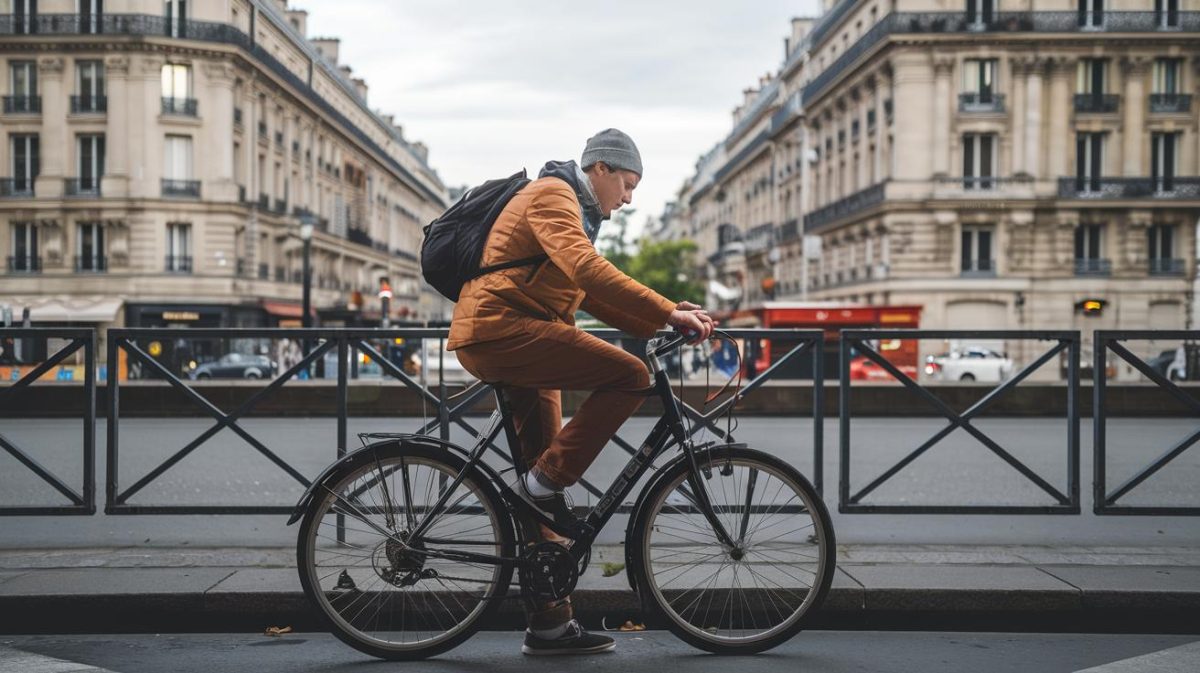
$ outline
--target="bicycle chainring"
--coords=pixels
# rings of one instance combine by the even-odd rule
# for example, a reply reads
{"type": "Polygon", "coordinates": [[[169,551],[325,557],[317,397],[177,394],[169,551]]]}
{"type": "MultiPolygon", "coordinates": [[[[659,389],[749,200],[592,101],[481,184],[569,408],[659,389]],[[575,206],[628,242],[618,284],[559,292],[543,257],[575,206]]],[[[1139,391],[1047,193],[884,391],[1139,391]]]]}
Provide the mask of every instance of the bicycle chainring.
{"type": "Polygon", "coordinates": [[[553,542],[542,542],[529,545],[522,556],[520,567],[520,578],[523,591],[527,599],[535,601],[551,601],[566,598],[573,590],[579,578],[579,568],[569,551],[563,546],[553,542]]]}

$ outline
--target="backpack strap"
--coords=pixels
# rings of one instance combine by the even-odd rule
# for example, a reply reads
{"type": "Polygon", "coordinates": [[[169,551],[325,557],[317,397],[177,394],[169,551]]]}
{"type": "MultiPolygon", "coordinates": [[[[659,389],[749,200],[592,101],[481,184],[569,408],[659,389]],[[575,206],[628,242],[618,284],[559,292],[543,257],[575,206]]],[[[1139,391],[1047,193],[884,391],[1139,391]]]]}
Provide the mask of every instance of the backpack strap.
{"type": "Polygon", "coordinates": [[[510,261],[497,264],[482,268],[470,277],[473,279],[486,274],[501,270],[523,266],[532,265],[539,265],[549,259],[548,255],[544,254],[534,256],[510,261]]]}

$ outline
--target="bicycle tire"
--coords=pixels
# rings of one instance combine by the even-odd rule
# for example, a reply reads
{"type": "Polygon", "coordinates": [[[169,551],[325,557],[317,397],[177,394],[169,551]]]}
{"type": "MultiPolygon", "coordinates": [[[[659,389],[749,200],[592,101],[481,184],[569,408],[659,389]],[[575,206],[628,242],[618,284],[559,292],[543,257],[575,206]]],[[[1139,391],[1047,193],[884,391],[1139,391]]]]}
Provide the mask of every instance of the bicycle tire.
{"type": "MultiPolygon", "coordinates": [[[[683,459],[666,468],[647,488],[646,504],[639,512],[629,539],[634,543],[636,582],[643,606],[673,634],[694,647],[717,654],[742,655],[765,651],[782,644],[804,629],[826,597],[836,568],[836,543],[827,508],[808,480],[799,471],[776,457],[750,448],[716,448],[697,456],[697,464],[723,479],[722,468],[729,464],[735,483],[739,466],[746,475],[741,483],[748,484],[751,469],[789,487],[801,502],[793,507],[770,503],[736,506],[743,496],[738,491],[734,506],[721,502],[723,495],[709,492],[719,516],[732,535],[742,531],[746,544],[737,560],[731,548],[720,544],[708,521],[685,489],[690,489],[690,462],[683,459]],[[786,551],[777,539],[753,537],[761,530],[763,536],[779,534],[777,519],[766,520],[768,514],[785,522],[792,508],[799,508],[796,535],[804,535],[805,541],[791,545],[801,552],[786,551]],[[712,603],[723,600],[715,627],[707,626],[712,603]],[[732,573],[732,583],[721,600],[720,588],[713,589],[724,573],[727,579],[732,573]],[[811,574],[812,579],[801,596],[798,587],[782,586],[782,582],[804,581],[811,574]],[[758,626],[757,620],[769,621],[773,612],[780,617],[779,624],[758,626]],[[721,622],[728,610],[729,636],[722,636],[721,622]],[[761,629],[761,633],[735,638],[734,632],[761,629]],[[750,532],[744,518],[766,526],[750,532]],[[695,587],[686,588],[688,577],[702,577],[695,587]],[[703,618],[698,615],[707,593],[710,597],[703,618]],[[790,599],[797,604],[787,615],[782,614],[790,599]],[[815,544],[810,563],[804,551],[815,544]],[[791,553],[796,562],[782,563],[791,553]],[[669,588],[677,580],[683,583],[680,588],[669,588]],[[738,581],[744,569],[746,585],[738,581]],[[704,575],[718,562],[716,572],[704,575]],[[687,610],[697,604],[690,617],[687,610]]],[[[776,489],[768,481],[763,490],[776,489]]]]}
{"type": "MultiPolygon", "coordinates": [[[[345,616],[333,603],[340,596],[354,597],[359,582],[369,581],[368,590],[383,583],[376,593],[387,597],[369,599],[380,604],[375,613],[387,615],[389,633],[395,632],[398,618],[400,631],[420,625],[421,614],[445,609],[449,616],[437,617],[434,626],[439,627],[453,615],[442,599],[476,598],[472,592],[463,592],[462,578],[448,581],[458,589],[451,591],[429,591],[401,596],[397,611],[395,586],[384,577],[399,566],[433,566],[439,561],[393,544],[387,537],[346,514],[336,514],[331,507],[335,501],[346,510],[349,498],[332,495],[382,471],[391,473],[390,499],[400,506],[393,516],[408,519],[404,502],[435,501],[432,482],[449,483],[466,465],[460,457],[432,447],[390,439],[357,451],[346,465],[334,471],[318,487],[303,517],[297,540],[298,574],[307,599],[317,606],[329,631],[349,646],[374,657],[391,660],[420,660],[448,651],[471,637],[506,597],[513,573],[512,564],[499,564],[484,573],[480,582],[488,582],[477,598],[479,603],[463,615],[462,620],[438,635],[433,628],[416,631],[428,631],[433,637],[398,643],[369,633],[354,624],[358,615],[345,616]],[[370,552],[370,568],[363,566],[364,556],[344,569],[351,575],[344,589],[340,574],[336,583],[330,581],[336,567],[323,578],[318,570],[318,537],[324,537],[326,546],[332,541],[339,552],[331,556],[353,556],[370,548],[359,543],[373,534],[380,540],[370,552]],[[427,471],[428,490],[408,501],[395,489],[400,464],[411,479],[401,476],[399,488],[421,476],[421,467],[427,471]],[[328,519],[340,516],[349,523],[343,532],[350,544],[329,537],[328,519]],[[424,600],[425,610],[417,608],[418,600],[424,600]],[[390,568],[378,567],[386,562],[390,568]]],[[[515,536],[511,518],[499,494],[481,470],[467,474],[453,495],[472,493],[487,522],[476,517],[469,525],[479,524],[474,536],[484,536],[482,544],[476,540],[471,550],[511,558],[515,555],[515,536]],[[492,534],[495,544],[485,536],[492,534]]],[[[445,517],[469,515],[475,504],[450,501],[456,513],[445,517]]],[[[371,518],[360,506],[355,513],[371,518]]],[[[436,533],[441,520],[428,530],[436,533]]],[[[415,517],[419,508],[415,503],[411,509],[415,517]]],[[[435,579],[446,590],[446,582],[435,579]]],[[[378,510],[379,497],[374,498],[378,510]]]]}

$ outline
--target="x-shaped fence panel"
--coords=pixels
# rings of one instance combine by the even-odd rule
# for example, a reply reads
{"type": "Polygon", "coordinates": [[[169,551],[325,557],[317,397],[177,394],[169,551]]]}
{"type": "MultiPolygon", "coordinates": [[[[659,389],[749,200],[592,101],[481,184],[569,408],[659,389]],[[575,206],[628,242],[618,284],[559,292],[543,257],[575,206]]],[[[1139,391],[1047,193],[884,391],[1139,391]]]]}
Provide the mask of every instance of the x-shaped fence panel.
{"type": "Polygon", "coordinates": [[[843,330],[841,334],[840,355],[841,374],[839,392],[840,439],[839,510],[844,513],[987,514],[1035,513],[1054,514],[1077,514],[1080,510],[1079,481],[1079,419],[1078,396],[1080,338],[1078,332],[1054,331],[939,331],[917,330],[843,330]],[[888,505],[863,503],[866,497],[955,430],[960,428],[1058,503],[1044,506],[996,505],[888,505]],[[851,493],[851,389],[850,366],[852,348],[882,368],[917,397],[926,401],[950,422],[893,465],[856,492],[851,493]],[[893,339],[949,339],[968,340],[991,339],[1033,339],[1056,342],[1050,348],[1013,376],[1000,384],[960,414],[900,369],[870,345],[871,341],[893,339]],[[1067,408],[1067,492],[1063,493],[974,425],[973,421],[1001,397],[1063,351],[1068,353],[1067,408]]]}
{"type": "Polygon", "coordinates": [[[1121,515],[1200,515],[1200,506],[1182,506],[1119,505],[1118,501],[1152,476],[1166,467],[1200,440],[1200,401],[1134,354],[1120,342],[1134,340],[1174,340],[1194,342],[1200,338],[1200,331],[1121,331],[1097,330],[1094,334],[1094,372],[1107,372],[1109,350],[1126,362],[1186,408],[1198,425],[1187,437],[1179,441],[1110,492],[1107,485],[1108,451],[1107,443],[1108,399],[1105,375],[1095,376],[1093,391],[1094,427],[1094,450],[1093,509],[1096,514],[1121,515]]]}
{"type": "Polygon", "coordinates": [[[95,513],[95,425],[96,403],[95,362],[96,338],[93,329],[26,328],[0,328],[0,338],[40,340],[49,339],[69,339],[69,342],[11,385],[0,389],[0,410],[11,409],[18,395],[31,384],[81,350],[84,355],[83,469],[81,490],[75,490],[5,435],[0,432],[0,449],[12,456],[29,470],[36,477],[50,486],[69,501],[70,505],[54,506],[0,506],[0,515],[10,516],[25,515],[52,515],[71,514],[86,515],[95,513]]]}

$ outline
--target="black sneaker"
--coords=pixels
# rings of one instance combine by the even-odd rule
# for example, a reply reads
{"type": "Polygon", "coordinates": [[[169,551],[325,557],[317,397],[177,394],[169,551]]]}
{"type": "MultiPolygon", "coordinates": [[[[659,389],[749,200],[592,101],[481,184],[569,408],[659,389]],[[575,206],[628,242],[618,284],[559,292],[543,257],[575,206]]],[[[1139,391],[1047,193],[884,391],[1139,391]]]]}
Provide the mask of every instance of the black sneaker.
{"type": "Polygon", "coordinates": [[[543,497],[535,497],[529,492],[525,483],[524,476],[519,475],[512,487],[516,494],[530,507],[561,526],[571,528],[578,528],[581,522],[568,504],[562,491],[557,491],[543,497]]]}
{"type": "Polygon", "coordinates": [[[527,655],[538,656],[591,654],[611,651],[615,649],[615,643],[613,639],[606,636],[588,633],[575,619],[568,623],[566,632],[557,639],[543,639],[534,635],[531,631],[527,630],[522,652],[527,655]]]}

